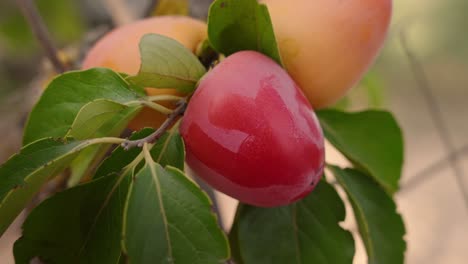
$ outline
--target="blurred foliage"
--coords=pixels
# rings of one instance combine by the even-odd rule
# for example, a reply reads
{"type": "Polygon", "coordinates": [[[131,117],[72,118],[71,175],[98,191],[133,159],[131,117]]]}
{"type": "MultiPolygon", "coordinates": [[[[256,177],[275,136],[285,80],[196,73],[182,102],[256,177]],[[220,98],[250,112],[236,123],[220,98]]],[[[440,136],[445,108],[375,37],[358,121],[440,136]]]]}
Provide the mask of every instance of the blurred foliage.
{"type": "Polygon", "coordinates": [[[368,104],[370,108],[380,108],[383,106],[384,102],[384,85],[383,81],[377,73],[373,71],[370,71],[365,77],[362,81],[361,84],[364,88],[367,94],[368,98],[368,104]]]}
{"type": "MultiPolygon", "coordinates": [[[[76,1],[70,0],[39,0],[35,1],[42,16],[54,39],[60,44],[70,43],[79,40],[82,36],[85,30],[84,23],[79,12],[76,1]]],[[[0,35],[1,39],[0,44],[5,51],[5,55],[12,56],[20,55],[24,56],[33,55],[34,52],[37,51],[38,45],[26,21],[17,6],[12,4],[10,0],[0,2],[0,31],[0,35]]]]}
{"type": "MultiPolygon", "coordinates": [[[[27,22],[22,15],[14,0],[2,0],[0,3],[0,101],[11,91],[22,88],[30,82],[39,71],[40,65],[40,55],[42,52],[27,22]]],[[[79,6],[79,2],[75,0],[36,0],[35,2],[54,40],[61,47],[68,44],[75,43],[81,39],[86,30],[85,25],[85,21],[82,17],[79,6]]]]}
{"type": "Polygon", "coordinates": [[[157,16],[164,15],[188,15],[190,10],[189,0],[159,0],[159,2],[155,9],[153,13],[153,15],[157,16]]]}
{"type": "Polygon", "coordinates": [[[462,30],[468,26],[467,12],[468,14],[468,1],[464,0],[454,0],[450,1],[440,1],[444,4],[439,4],[439,7],[434,11],[440,13],[440,16],[433,16],[440,19],[426,19],[431,22],[432,29],[435,30],[433,34],[438,37],[438,38],[441,43],[441,51],[445,53],[449,50],[452,51],[458,51],[458,55],[468,56],[468,34],[462,34],[461,28],[462,30]]]}
{"type": "Polygon", "coordinates": [[[457,60],[465,62],[468,54],[468,36],[462,31],[468,24],[466,17],[468,10],[468,1],[464,0],[394,0],[394,12],[392,20],[392,27],[383,54],[384,61],[379,60],[390,67],[396,62],[406,61],[406,57],[401,53],[399,39],[400,32],[405,32],[409,43],[412,48],[417,50],[417,54],[424,58],[436,56],[443,59],[457,60]]]}
{"type": "Polygon", "coordinates": [[[358,85],[349,91],[348,94],[339,101],[332,107],[335,109],[344,111],[351,110],[357,110],[362,108],[366,108],[379,109],[385,107],[385,83],[383,79],[375,70],[372,70],[367,73],[358,85]]]}

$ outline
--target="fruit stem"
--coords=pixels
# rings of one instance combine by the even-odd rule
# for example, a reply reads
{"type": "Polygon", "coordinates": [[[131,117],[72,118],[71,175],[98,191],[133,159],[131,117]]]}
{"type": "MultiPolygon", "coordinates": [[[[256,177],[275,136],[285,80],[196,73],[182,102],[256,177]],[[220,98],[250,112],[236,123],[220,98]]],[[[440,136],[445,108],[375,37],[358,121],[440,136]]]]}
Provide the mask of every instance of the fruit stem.
{"type": "Polygon", "coordinates": [[[142,147],[146,143],[153,143],[159,139],[178,119],[178,117],[183,115],[186,109],[187,105],[186,99],[184,99],[179,101],[177,108],[169,114],[167,119],[164,122],[155,132],[148,136],[142,139],[136,140],[127,140],[120,145],[125,149],[128,150],[135,147],[142,147]]]}
{"type": "Polygon", "coordinates": [[[126,104],[127,106],[142,105],[146,106],[150,108],[163,114],[169,115],[170,114],[174,111],[157,103],[151,102],[152,101],[141,100],[137,100],[139,101],[135,101],[127,102],[126,104]]]}
{"type": "Polygon", "coordinates": [[[219,59],[219,55],[214,49],[211,45],[208,39],[205,40],[199,44],[196,50],[196,54],[202,64],[208,69],[212,67],[213,63],[214,63],[219,59]]]}
{"type": "Polygon", "coordinates": [[[145,98],[149,101],[157,102],[158,101],[179,101],[184,99],[184,97],[177,96],[173,95],[158,95],[154,96],[149,96],[145,98]]]}
{"type": "Polygon", "coordinates": [[[103,138],[99,138],[91,139],[88,141],[90,145],[97,144],[121,144],[125,142],[125,140],[120,138],[110,137],[101,137],[103,138]]]}

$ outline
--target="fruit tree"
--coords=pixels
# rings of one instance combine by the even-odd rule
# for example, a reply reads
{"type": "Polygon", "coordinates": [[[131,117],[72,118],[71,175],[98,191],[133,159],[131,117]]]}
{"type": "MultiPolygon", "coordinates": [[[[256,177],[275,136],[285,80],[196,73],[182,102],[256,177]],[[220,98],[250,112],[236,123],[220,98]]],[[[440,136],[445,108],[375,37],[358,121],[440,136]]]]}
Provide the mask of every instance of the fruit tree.
{"type": "Polygon", "coordinates": [[[150,17],[116,28],[104,35],[88,50],[80,68],[56,76],[47,86],[31,112],[24,128],[23,148],[0,167],[0,235],[40,191],[42,186],[65,170],[71,176],[66,189],[45,200],[30,211],[22,227],[22,235],[14,244],[14,255],[17,263],[28,263],[36,257],[45,263],[239,263],[335,263],[352,263],[355,251],[355,239],[358,234],[364,243],[369,263],[390,264],[403,263],[406,246],[404,239],[405,229],[392,196],[398,191],[403,161],[403,142],[401,130],[390,112],[379,110],[345,112],[333,107],[363,76],[378,54],[387,34],[392,10],[392,0],[214,0],[206,22],[179,15],[150,17]],[[216,196],[206,195],[215,189],[239,201],[232,228],[219,225],[219,210],[214,204],[216,196]],[[339,166],[324,157],[329,148],[335,148],[349,161],[347,166],[339,166]],[[340,224],[353,214],[357,225],[357,233],[353,234],[340,224]],[[344,209],[348,203],[354,214],[344,209]],[[208,185],[201,188],[196,181],[208,185]]]}

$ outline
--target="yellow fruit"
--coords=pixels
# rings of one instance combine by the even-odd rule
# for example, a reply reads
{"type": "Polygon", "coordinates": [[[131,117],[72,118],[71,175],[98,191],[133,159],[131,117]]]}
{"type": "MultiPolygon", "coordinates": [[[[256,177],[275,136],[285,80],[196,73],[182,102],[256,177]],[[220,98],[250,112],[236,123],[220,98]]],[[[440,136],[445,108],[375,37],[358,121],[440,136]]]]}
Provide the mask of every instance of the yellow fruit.
{"type": "MultiPolygon", "coordinates": [[[[206,39],[206,23],[188,17],[180,16],[160,16],[139,21],[117,28],[104,36],[91,48],[83,62],[82,68],[86,69],[94,67],[107,67],[119,72],[123,72],[133,75],[137,74],[140,66],[139,42],[142,36],[150,33],[154,33],[166,36],[176,40],[194,53],[199,43],[206,39]]],[[[151,127],[158,128],[166,118],[165,115],[148,108],[146,108],[127,126],[133,130],[138,130],[145,127],[151,127]]],[[[151,96],[164,94],[181,95],[173,89],[161,89],[145,88],[146,93],[151,96]]],[[[174,107],[172,103],[168,102],[162,102],[167,107],[174,107]]]]}
{"type": "Polygon", "coordinates": [[[392,0],[263,0],[259,1],[265,3],[269,9],[281,55],[288,72],[304,92],[314,108],[322,108],[332,105],[345,95],[347,91],[359,81],[372,63],[382,46],[388,30],[392,11],[392,0]]]}

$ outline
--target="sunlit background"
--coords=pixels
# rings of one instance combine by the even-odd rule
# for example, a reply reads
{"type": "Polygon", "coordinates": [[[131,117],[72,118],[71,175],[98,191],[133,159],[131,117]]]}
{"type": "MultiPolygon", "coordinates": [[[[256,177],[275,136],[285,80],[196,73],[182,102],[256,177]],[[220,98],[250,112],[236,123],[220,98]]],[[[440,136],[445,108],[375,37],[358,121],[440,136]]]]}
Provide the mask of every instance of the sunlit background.
{"type": "MultiPolygon", "coordinates": [[[[468,33],[468,0],[394,0],[394,10],[393,25],[383,52],[363,83],[351,92],[348,98],[340,103],[340,107],[357,110],[369,107],[390,109],[401,124],[405,137],[406,158],[401,191],[397,196],[398,207],[406,222],[408,247],[406,262],[412,264],[426,263],[437,264],[468,264],[468,201],[464,200],[462,189],[468,190],[468,33]],[[461,169],[461,178],[457,178],[454,168],[457,164],[461,169]],[[434,95],[433,102],[424,94],[429,91],[434,95]],[[440,114],[442,123],[436,121],[440,114]]],[[[0,5],[0,162],[16,151],[20,144],[21,130],[26,114],[37,96],[40,87],[51,77],[42,54],[13,0],[1,0],[0,5]]],[[[85,46],[86,39],[109,29],[113,19],[132,19],[142,15],[149,1],[127,1],[131,10],[122,14],[122,10],[109,8],[108,4],[114,0],[36,0],[37,4],[56,42],[62,47],[66,47],[64,54],[73,57],[78,56],[85,46]]],[[[11,246],[19,231],[17,226],[0,239],[0,263],[12,263],[11,246]]],[[[192,0],[191,14],[202,18],[206,13],[208,1],[192,0]]],[[[366,263],[362,245],[358,245],[355,263],[366,263]]],[[[229,206],[222,209],[227,223],[231,212],[229,206]]],[[[328,152],[329,159],[340,159],[332,152],[328,152]]]]}

